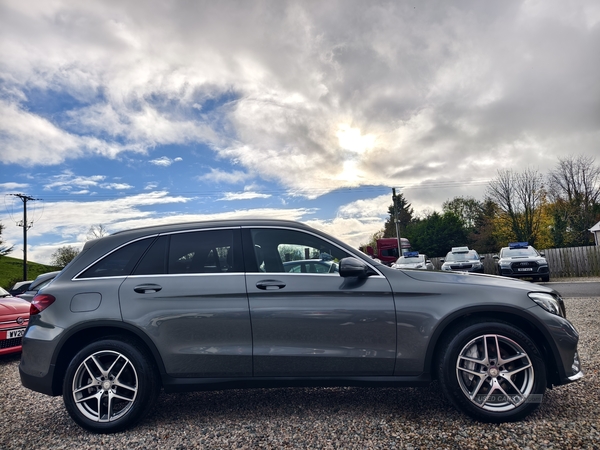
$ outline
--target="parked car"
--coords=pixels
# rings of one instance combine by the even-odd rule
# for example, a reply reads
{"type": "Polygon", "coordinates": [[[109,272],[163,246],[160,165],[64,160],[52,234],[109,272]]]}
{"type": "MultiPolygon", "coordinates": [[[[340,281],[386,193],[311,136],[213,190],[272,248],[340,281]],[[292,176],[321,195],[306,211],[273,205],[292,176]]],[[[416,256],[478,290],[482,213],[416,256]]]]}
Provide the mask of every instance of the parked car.
{"type": "Polygon", "coordinates": [[[443,263],[440,270],[447,271],[458,271],[482,273],[484,272],[484,266],[482,262],[485,257],[480,257],[476,251],[463,246],[464,247],[453,247],[450,252],[448,252],[445,258],[440,260],[443,263]]]}
{"type": "Polygon", "coordinates": [[[23,386],[48,395],[62,395],[68,414],[82,427],[95,432],[114,432],[135,425],[152,407],[162,387],[166,393],[210,389],[297,386],[424,386],[437,379],[443,392],[457,408],[481,421],[498,422],[520,420],[537,408],[547,387],[574,382],[583,376],[577,351],[578,333],[566,317],[563,301],[557,292],[548,287],[485,275],[389,268],[336,239],[301,223],[271,220],[242,220],[173,224],[129,230],[87,242],[79,255],[31,302],[31,319],[23,340],[23,351],[19,368],[23,386]],[[287,254],[326,254],[339,263],[339,272],[288,273],[283,265],[287,254]]]}
{"type": "Polygon", "coordinates": [[[15,296],[25,292],[29,287],[33,280],[30,280],[26,281],[22,281],[15,283],[15,285],[8,291],[10,295],[15,296]]]}
{"type": "Polygon", "coordinates": [[[50,283],[56,276],[60,271],[55,271],[39,275],[30,285],[28,289],[24,292],[16,296],[30,302],[31,302],[34,297],[38,291],[50,283]]]}
{"type": "Polygon", "coordinates": [[[499,275],[518,278],[523,277],[528,277],[537,278],[546,283],[550,280],[550,272],[548,264],[544,254],[539,252],[527,242],[514,242],[502,248],[499,255],[494,255],[494,259],[497,260],[497,271],[499,275]]]}
{"type": "Polygon", "coordinates": [[[403,256],[399,257],[396,261],[391,267],[395,269],[415,269],[434,270],[434,267],[431,261],[424,254],[420,254],[417,250],[413,252],[404,252],[403,256]]]}
{"type": "Polygon", "coordinates": [[[0,287],[0,355],[11,353],[20,352],[22,347],[22,339],[29,321],[30,311],[30,305],[27,301],[11,296],[9,292],[0,287]]]}
{"type": "Polygon", "coordinates": [[[334,273],[339,271],[338,264],[332,261],[326,261],[315,259],[308,260],[300,260],[283,262],[283,267],[286,272],[293,273],[334,273]]]}

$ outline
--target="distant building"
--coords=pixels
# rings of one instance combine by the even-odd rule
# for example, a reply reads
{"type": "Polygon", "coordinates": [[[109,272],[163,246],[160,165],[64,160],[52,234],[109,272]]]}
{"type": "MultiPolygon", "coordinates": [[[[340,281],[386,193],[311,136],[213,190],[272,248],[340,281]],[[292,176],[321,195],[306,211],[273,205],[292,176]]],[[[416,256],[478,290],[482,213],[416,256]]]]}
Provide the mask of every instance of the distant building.
{"type": "Polygon", "coordinates": [[[595,244],[598,246],[600,246],[600,222],[598,222],[590,229],[588,230],[594,234],[595,244]]]}

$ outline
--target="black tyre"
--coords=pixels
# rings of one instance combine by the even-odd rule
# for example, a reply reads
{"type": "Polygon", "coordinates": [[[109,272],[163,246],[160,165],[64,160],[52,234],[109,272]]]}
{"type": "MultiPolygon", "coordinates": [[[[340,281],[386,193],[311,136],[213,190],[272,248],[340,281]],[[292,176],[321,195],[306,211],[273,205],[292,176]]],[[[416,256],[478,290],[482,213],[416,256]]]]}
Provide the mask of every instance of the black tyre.
{"type": "Polygon", "coordinates": [[[132,426],[141,420],[152,408],[160,391],[157,372],[147,354],[133,342],[110,339],[106,339],[88,345],[75,355],[67,369],[63,385],[63,398],[67,411],[76,423],[87,430],[99,433],[111,433],[123,430],[132,426]]]}
{"type": "Polygon", "coordinates": [[[540,353],[535,344],[527,335],[517,328],[509,324],[501,322],[484,322],[471,324],[455,332],[448,340],[440,354],[438,376],[443,392],[456,407],[477,420],[487,422],[503,422],[520,420],[538,408],[546,388],[546,368],[540,353]]]}

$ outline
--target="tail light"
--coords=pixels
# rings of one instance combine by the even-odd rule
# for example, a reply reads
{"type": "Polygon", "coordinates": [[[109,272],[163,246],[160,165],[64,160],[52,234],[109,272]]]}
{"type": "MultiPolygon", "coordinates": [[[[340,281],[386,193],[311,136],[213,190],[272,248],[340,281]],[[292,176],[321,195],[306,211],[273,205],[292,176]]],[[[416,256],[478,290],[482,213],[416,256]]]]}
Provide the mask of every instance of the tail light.
{"type": "Polygon", "coordinates": [[[56,300],[54,296],[47,294],[37,294],[33,299],[30,306],[30,315],[35,315],[41,312],[52,304],[56,300]]]}

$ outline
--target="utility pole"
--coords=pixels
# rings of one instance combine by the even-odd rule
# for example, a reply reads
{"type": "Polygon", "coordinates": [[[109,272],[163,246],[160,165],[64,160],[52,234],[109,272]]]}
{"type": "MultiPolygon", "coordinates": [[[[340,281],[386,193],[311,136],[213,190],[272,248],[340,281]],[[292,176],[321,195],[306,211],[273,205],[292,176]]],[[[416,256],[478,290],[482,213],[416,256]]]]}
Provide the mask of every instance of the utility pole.
{"type": "Polygon", "coordinates": [[[23,203],[23,220],[16,225],[23,227],[24,254],[23,261],[23,281],[27,281],[27,230],[33,226],[33,222],[28,222],[27,217],[27,202],[32,201],[41,200],[22,194],[10,194],[21,199],[23,203]]]}
{"type": "Polygon", "coordinates": [[[396,192],[395,188],[392,188],[392,195],[394,210],[394,219],[397,238],[398,244],[398,256],[402,256],[402,252],[401,237],[399,229],[399,216],[397,204],[397,199],[396,192]]]}

